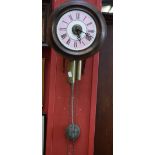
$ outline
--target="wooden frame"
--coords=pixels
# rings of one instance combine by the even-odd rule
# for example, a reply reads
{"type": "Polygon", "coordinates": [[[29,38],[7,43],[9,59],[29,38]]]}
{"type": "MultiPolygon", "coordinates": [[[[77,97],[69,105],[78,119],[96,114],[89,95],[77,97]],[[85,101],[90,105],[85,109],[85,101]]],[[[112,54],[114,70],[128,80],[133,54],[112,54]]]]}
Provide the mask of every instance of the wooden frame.
{"type": "Polygon", "coordinates": [[[42,6],[42,43],[46,43],[46,38],[47,24],[47,20],[50,10],[50,2],[49,4],[47,3],[43,3],[42,6]]]}

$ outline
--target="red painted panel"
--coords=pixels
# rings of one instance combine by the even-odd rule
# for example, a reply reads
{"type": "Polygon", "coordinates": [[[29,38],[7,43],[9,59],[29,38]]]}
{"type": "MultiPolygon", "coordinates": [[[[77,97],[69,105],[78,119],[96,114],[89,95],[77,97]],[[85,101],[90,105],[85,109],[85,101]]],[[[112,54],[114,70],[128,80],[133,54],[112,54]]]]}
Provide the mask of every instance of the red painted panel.
{"type": "MultiPolygon", "coordinates": [[[[47,107],[47,124],[46,151],[46,155],[67,155],[67,144],[68,142],[65,137],[65,129],[68,125],[68,118],[69,120],[68,112],[69,108],[68,106],[71,92],[69,83],[68,83],[66,75],[63,71],[63,60],[62,56],[58,55],[54,50],[51,50],[49,57],[50,57],[46,65],[48,66],[47,73],[48,77],[46,77],[45,88],[45,103],[47,107]]],[[[98,64],[99,60],[98,57],[98,53],[96,55],[86,60],[85,70],[81,81],[76,82],[75,87],[75,93],[76,115],[76,123],[80,126],[81,130],[80,136],[75,145],[75,155],[93,155],[94,145],[95,122],[96,106],[97,83],[98,75],[98,64]]],[[[60,5],[65,0],[56,0],[51,4],[54,8],[60,5]]],[[[90,0],[88,1],[99,7],[100,7],[99,1],[90,0]]]]}

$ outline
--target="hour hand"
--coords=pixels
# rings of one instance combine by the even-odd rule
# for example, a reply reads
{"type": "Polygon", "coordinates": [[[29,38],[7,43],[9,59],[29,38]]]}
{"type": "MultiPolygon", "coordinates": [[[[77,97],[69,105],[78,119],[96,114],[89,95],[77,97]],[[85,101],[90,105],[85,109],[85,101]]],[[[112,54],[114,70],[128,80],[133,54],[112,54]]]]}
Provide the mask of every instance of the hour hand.
{"type": "Polygon", "coordinates": [[[80,43],[81,43],[81,39],[80,35],[77,35],[77,38],[80,43]]]}

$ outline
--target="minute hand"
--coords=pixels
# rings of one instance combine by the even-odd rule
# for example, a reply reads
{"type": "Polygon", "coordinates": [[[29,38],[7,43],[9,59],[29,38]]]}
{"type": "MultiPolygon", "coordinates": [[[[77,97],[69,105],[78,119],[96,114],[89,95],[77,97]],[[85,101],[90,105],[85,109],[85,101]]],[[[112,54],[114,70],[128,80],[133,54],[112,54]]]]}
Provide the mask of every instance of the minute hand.
{"type": "Polygon", "coordinates": [[[82,30],[78,30],[81,32],[87,34],[85,35],[93,38],[95,38],[88,33],[82,31],[82,30]]]}

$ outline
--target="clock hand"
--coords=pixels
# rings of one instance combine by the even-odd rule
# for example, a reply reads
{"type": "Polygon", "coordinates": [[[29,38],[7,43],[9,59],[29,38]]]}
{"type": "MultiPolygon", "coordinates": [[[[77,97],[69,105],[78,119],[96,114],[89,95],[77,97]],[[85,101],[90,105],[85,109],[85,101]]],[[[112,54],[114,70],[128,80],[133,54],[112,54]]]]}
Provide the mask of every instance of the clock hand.
{"type": "Polygon", "coordinates": [[[78,34],[77,37],[77,38],[81,44],[81,38],[78,34]]]}
{"type": "Polygon", "coordinates": [[[81,31],[83,30],[78,29],[78,31],[79,31],[86,34],[86,36],[94,38],[93,36],[92,36],[88,33],[81,31]]]}
{"type": "Polygon", "coordinates": [[[81,40],[80,34],[77,34],[77,39],[80,40],[81,40]]]}
{"type": "Polygon", "coordinates": [[[78,28],[77,31],[77,38],[81,44],[81,39],[80,35],[79,31],[80,32],[78,28]]]}

